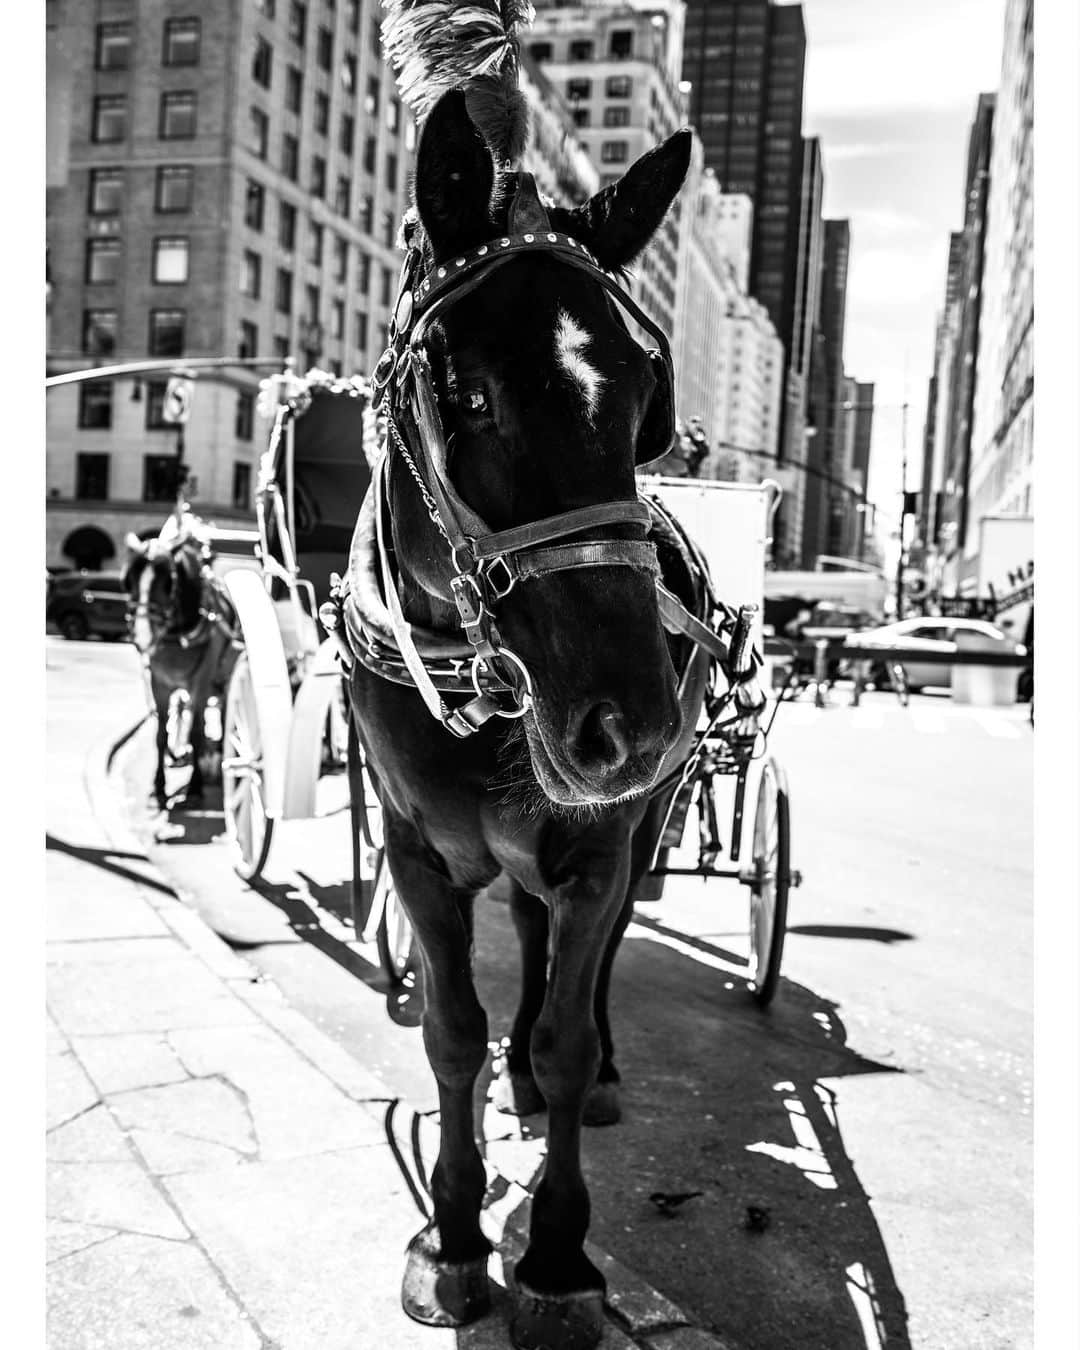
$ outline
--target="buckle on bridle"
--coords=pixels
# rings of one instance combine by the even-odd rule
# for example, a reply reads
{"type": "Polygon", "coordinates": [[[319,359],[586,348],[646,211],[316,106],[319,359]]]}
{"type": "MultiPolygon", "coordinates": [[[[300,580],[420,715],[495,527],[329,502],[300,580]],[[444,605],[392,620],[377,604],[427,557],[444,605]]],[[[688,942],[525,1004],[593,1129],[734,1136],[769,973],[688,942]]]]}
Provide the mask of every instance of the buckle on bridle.
{"type": "Polygon", "coordinates": [[[517,574],[504,556],[498,555],[481,565],[481,573],[492,600],[499,600],[506,597],[513,589],[518,579],[517,574]],[[495,574],[497,568],[502,569],[497,580],[495,574]]]}
{"type": "Polygon", "coordinates": [[[527,668],[520,658],[509,649],[500,646],[495,649],[494,658],[487,658],[479,653],[473,657],[471,671],[473,686],[479,698],[485,693],[480,684],[481,666],[485,669],[489,678],[498,682],[514,699],[516,706],[507,709],[499,708],[494,715],[511,720],[518,719],[531,709],[533,701],[531,679],[527,668]],[[508,661],[516,670],[517,679],[506,680],[494,665],[493,661],[508,661]]]}
{"type": "Polygon", "coordinates": [[[472,572],[459,572],[451,581],[451,587],[458,612],[463,624],[467,628],[478,623],[487,614],[482,590],[477,575],[472,572]]]}

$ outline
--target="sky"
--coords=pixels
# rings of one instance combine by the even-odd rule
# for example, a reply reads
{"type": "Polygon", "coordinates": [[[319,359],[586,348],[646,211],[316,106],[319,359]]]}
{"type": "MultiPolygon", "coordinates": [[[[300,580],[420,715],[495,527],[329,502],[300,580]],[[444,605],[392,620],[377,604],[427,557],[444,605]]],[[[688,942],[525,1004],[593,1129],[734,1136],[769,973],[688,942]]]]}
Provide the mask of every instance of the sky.
{"type": "Polygon", "coordinates": [[[801,0],[807,39],[803,135],[821,137],[824,169],[824,216],[851,220],[851,238],[844,349],[845,368],[851,376],[875,383],[875,413],[868,495],[894,529],[901,475],[901,405],[907,396],[908,490],[917,490],[928,379],[932,370],[935,319],[943,298],[949,233],[961,227],[967,140],[979,92],[995,92],[999,83],[1005,0],[801,0]]]}

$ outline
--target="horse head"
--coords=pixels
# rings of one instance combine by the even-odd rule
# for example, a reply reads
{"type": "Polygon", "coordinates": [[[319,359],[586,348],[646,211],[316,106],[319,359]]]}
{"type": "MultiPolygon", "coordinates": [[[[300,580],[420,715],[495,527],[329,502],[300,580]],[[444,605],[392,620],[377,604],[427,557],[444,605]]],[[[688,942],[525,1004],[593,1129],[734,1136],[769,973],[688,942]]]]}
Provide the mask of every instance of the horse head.
{"type": "Polygon", "coordinates": [[[177,637],[195,628],[199,621],[204,557],[202,544],[188,533],[167,542],[157,539],[141,541],[132,532],[125,540],[130,556],[122,578],[133,617],[134,641],[140,652],[152,653],[165,637],[177,637]]]}
{"type": "MultiPolygon", "coordinates": [[[[432,109],[420,138],[415,179],[415,215],[406,232],[429,277],[502,236],[574,241],[591,265],[580,269],[551,249],[519,252],[443,308],[424,336],[447,452],[447,477],[468,512],[490,531],[504,531],[602,503],[636,503],[635,467],[668,451],[674,426],[670,369],[636,342],[600,277],[621,275],[659,228],[687,172],[691,133],[681,130],[636,162],[623,177],[574,210],[541,204],[530,177],[500,170],[469,116],[463,95],[452,91],[432,109]]],[[[625,518],[586,530],[590,540],[637,540],[619,565],[589,564],[523,576],[498,604],[498,633],[531,673],[532,705],[523,722],[534,776],[550,802],[571,807],[620,801],[648,789],[680,729],[677,683],[658,613],[654,571],[630,561],[645,559],[643,522],[625,518]]],[[[450,595],[451,559],[406,468],[391,454],[389,487],[396,549],[414,611],[437,621],[450,595]]]]}

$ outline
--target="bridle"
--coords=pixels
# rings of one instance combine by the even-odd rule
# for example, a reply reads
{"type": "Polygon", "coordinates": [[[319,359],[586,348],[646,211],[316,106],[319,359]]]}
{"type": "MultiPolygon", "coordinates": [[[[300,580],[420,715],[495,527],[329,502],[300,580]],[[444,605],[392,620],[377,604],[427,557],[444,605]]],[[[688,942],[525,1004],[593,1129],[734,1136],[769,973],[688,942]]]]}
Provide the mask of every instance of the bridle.
{"type": "Polygon", "coordinates": [[[153,600],[128,598],[128,625],[140,656],[146,661],[153,659],[163,645],[174,644],[185,650],[200,646],[208,642],[215,627],[223,627],[231,639],[237,637],[217,600],[217,590],[208,566],[202,562],[199,573],[199,603],[195,622],[189,630],[180,627],[180,573],[176,559],[182,548],[190,546],[185,539],[178,544],[162,549],[155,540],[145,558],[145,566],[156,569],[164,558],[168,565],[170,581],[170,601],[167,606],[153,600]],[[138,619],[144,619],[150,629],[151,641],[144,646],[138,640],[138,619]]]}
{"type": "MultiPolygon", "coordinates": [[[[689,613],[663,585],[655,545],[645,537],[652,517],[648,504],[637,497],[594,504],[496,532],[461,499],[449,479],[448,450],[425,340],[437,317],[512,260],[539,253],[579,271],[601,286],[659,345],[646,353],[653,365],[663,417],[648,461],[665,455],[675,440],[673,364],[666,335],[578,239],[551,229],[530,174],[522,173],[510,216],[510,232],[427,268],[419,245],[411,242],[404,262],[387,345],[372,376],[373,405],[386,419],[387,451],[373,469],[371,493],[382,593],[392,638],[368,622],[353,590],[343,607],[348,644],[362,665],[385,678],[417,687],[432,715],[457,737],[470,736],[494,717],[517,720],[530,710],[533,699],[531,676],[522,658],[504,643],[497,624],[497,606],[521,580],[570,570],[623,566],[647,573],[655,582],[662,623],[671,632],[686,635],[721,661],[746,643],[750,619],[725,611],[728,639],[689,613]],[[400,456],[448,550],[453,571],[449,589],[467,642],[463,644],[415,629],[402,614],[394,560],[387,542],[387,462],[392,453],[400,456]],[[612,525],[636,528],[639,538],[604,538],[590,532],[612,525]],[[464,707],[448,708],[441,693],[473,694],[464,707]]],[[[327,627],[337,626],[332,603],[321,612],[327,627]]]]}

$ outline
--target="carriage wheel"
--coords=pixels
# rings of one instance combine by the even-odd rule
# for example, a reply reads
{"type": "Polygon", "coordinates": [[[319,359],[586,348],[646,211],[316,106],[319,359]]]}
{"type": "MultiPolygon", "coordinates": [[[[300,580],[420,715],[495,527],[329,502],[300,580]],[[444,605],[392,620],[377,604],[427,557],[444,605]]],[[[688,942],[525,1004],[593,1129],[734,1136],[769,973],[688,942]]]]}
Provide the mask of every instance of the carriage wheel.
{"type": "Polygon", "coordinates": [[[242,654],[238,658],[227,690],[224,726],[222,768],[223,802],[227,834],[240,854],[234,868],[243,879],[251,880],[258,876],[267,860],[272,840],[274,820],[267,816],[262,771],[263,745],[252,681],[247,656],[242,654]]]}
{"type": "Polygon", "coordinates": [[[774,762],[768,759],[764,766],[759,787],[754,823],[752,864],[745,877],[750,889],[750,971],[754,997],[761,1007],[767,1006],[774,996],[778,985],[786,927],[788,899],[790,883],[790,831],[788,798],[779,781],[774,762]]]}
{"type": "Polygon", "coordinates": [[[402,984],[408,974],[416,969],[415,939],[413,929],[393,883],[384,853],[380,850],[378,868],[375,881],[375,904],[381,907],[381,915],[376,932],[376,942],[381,965],[390,982],[396,986],[402,984]]]}

